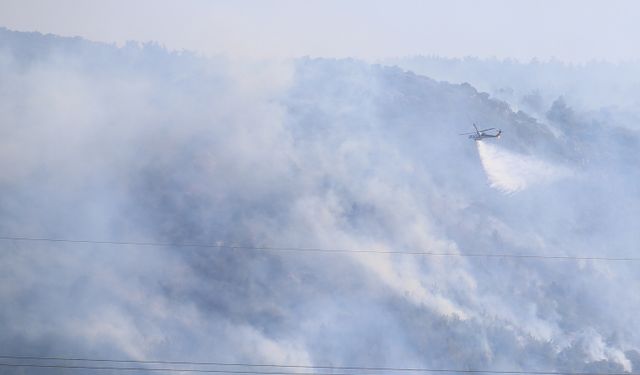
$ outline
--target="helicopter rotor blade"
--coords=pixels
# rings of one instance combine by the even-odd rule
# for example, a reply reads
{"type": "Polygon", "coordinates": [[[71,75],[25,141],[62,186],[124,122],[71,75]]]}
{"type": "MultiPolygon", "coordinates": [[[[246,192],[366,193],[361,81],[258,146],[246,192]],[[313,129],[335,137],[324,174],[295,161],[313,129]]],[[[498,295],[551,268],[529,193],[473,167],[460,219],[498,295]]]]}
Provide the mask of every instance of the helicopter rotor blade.
{"type": "Polygon", "coordinates": [[[478,131],[480,132],[486,131],[490,130],[494,130],[496,128],[489,128],[480,130],[478,131]]]}

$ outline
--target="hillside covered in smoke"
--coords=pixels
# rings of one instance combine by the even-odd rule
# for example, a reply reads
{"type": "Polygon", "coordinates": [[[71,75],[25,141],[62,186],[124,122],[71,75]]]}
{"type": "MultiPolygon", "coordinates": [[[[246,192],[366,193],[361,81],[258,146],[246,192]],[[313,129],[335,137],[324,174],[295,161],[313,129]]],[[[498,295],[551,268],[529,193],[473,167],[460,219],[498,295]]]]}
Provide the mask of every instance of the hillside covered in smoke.
{"type": "Polygon", "coordinates": [[[540,104],[540,115],[520,110],[467,84],[438,81],[396,67],[368,64],[357,60],[301,59],[281,63],[202,58],[186,52],[169,52],[156,45],[131,43],[121,47],[47,35],[3,31],[0,38],[0,236],[0,354],[18,355],[214,361],[313,365],[417,367],[519,371],[638,372],[640,368],[640,277],[637,261],[495,257],[422,256],[400,253],[497,254],[613,258],[638,258],[640,203],[639,129],[574,108],[562,98],[540,104]],[[389,251],[394,253],[331,253],[172,246],[163,247],[11,240],[5,237],[54,238],[105,241],[211,244],[235,246],[389,251]],[[457,134],[470,131],[473,124],[503,129],[503,138],[475,142],[457,134]]]}
{"type": "Polygon", "coordinates": [[[416,73],[426,75],[435,79],[457,83],[468,82],[478,89],[509,103],[512,108],[519,108],[536,117],[544,119],[548,108],[559,98],[598,121],[620,124],[638,130],[640,126],[640,62],[636,61],[613,63],[598,61],[568,64],[555,60],[544,62],[533,60],[527,64],[514,60],[483,59],[472,58],[456,59],[431,56],[414,56],[404,58],[386,59],[385,63],[400,66],[416,73]]]}

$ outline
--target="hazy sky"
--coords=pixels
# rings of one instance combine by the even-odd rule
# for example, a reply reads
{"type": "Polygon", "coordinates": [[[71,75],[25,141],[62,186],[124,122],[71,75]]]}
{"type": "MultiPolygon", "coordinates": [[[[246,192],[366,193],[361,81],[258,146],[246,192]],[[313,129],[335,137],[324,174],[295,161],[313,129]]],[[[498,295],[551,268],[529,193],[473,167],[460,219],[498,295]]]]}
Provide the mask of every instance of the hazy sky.
{"type": "Polygon", "coordinates": [[[126,1],[122,0],[1,0],[0,5],[0,25],[19,31],[37,31],[68,36],[78,35],[92,40],[122,43],[127,40],[155,40],[170,48],[196,50],[208,54],[222,53],[238,56],[270,57],[311,56],[350,56],[370,59],[419,54],[434,54],[448,56],[510,57],[527,60],[533,57],[544,59],[554,57],[567,61],[583,61],[592,59],[619,60],[640,59],[640,51],[635,44],[640,33],[640,1],[552,0],[449,0],[445,1],[407,0],[384,1],[380,0],[304,0],[242,1],[188,0],[175,1],[159,0],[126,1]]]}

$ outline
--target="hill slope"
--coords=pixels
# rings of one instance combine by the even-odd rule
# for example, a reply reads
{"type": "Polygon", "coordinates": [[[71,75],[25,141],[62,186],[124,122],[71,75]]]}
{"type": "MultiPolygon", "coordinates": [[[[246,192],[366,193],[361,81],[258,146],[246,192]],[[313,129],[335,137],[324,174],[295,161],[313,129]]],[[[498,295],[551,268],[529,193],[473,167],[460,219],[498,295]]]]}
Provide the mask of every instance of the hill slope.
{"type": "MultiPolygon", "coordinates": [[[[614,257],[636,256],[634,246],[640,239],[633,221],[639,215],[637,132],[595,123],[558,101],[552,122],[545,125],[466,84],[448,84],[393,68],[348,60],[303,59],[282,64],[228,61],[167,52],[158,46],[130,44],[122,48],[83,41],[0,30],[0,233],[12,236],[259,246],[475,254],[522,254],[614,257]],[[456,134],[470,130],[471,122],[504,130],[502,139],[476,143],[456,134]]],[[[276,252],[172,246],[152,247],[1,241],[0,346],[15,354],[242,361],[276,363],[578,371],[639,371],[639,307],[637,262],[619,262],[470,257],[439,257],[392,254],[276,252]]]]}

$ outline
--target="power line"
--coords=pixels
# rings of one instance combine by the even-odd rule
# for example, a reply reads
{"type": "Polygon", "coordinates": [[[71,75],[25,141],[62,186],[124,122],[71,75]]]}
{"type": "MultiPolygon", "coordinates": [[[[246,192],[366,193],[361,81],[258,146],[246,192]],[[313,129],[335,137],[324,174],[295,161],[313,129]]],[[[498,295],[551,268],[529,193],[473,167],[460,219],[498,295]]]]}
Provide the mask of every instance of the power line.
{"type": "MultiPolygon", "coordinates": [[[[109,359],[58,357],[20,356],[0,355],[1,359],[55,361],[99,362],[106,363],[127,363],[153,365],[183,365],[202,366],[272,368],[316,370],[339,370],[417,372],[458,373],[492,374],[537,375],[640,375],[640,373],[624,372],[613,373],[593,372],[545,371],[503,370],[471,369],[421,368],[397,367],[338,366],[318,365],[298,365],[216,362],[178,361],[109,359]]],[[[35,364],[14,364],[0,363],[0,366],[47,367],[75,368],[82,369],[110,369],[131,371],[136,370],[163,371],[179,371],[240,374],[281,375],[357,375],[363,373],[333,373],[329,374],[302,372],[292,372],[257,370],[193,369],[163,368],[104,366],[74,365],[67,365],[57,364],[53,365],[35,364]]]]}
{"type": "Polygon", "coordinates": [[[110,241],[55,238],[44,238],[0,236],[0,240],[24,241],[37,242],[49,242],[83,244],[126,246],[165,247],[217,248],[222,249],[257,251],[290,252],[313,253],[352,253],[385,254],[412,255],[422,256],[453,257],[496,258],[544,259],[553,260],[580,260],[603,261],[640,261],[640,257],[610,257],[588,256],[553,255],[523,254],[493,253],[460,253],[444,252],[381,250],[365,249],[340,249],[318,248],[279,247],[237,245],[228,245],[197,243],[148,242],[110,241]]]}

